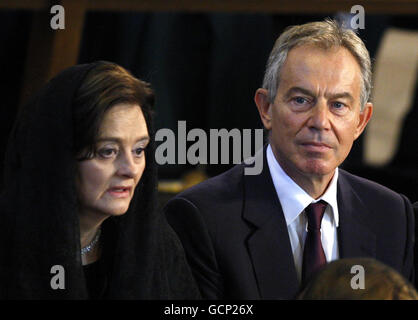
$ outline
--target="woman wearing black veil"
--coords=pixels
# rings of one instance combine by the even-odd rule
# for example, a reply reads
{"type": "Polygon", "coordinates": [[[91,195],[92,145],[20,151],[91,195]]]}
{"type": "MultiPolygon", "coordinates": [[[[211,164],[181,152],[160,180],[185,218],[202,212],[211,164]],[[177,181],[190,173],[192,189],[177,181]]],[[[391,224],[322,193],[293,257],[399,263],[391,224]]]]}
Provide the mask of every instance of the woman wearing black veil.
{"type": "Polygon", "coordinates": [[[0,299],[195,299],[199,296],[180,243],[172,230],[156,207],[156,168],[155,164],[152,121],[153,93],[147,84],[135,78],[120,66],[107,62],[95,62],[66,69],[48,83],[19,113],[10,137],[5,159],[5,177],[0,202],[0,299]]]}

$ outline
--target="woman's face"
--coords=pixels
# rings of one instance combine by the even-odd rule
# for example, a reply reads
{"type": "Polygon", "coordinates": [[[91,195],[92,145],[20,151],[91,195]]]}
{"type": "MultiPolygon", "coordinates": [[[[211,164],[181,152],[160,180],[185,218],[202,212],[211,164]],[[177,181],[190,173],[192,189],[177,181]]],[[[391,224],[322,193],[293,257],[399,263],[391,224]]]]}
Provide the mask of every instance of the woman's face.
{"type": "Polygon", "coordinates": [[[145,169],[145,148],[150,140],[145,120],[141,109],[138,105],[126,104],[117,104],[106,112],[100,128],[95,147],[95,156],[91,159],[78,162],[76,182],[78,195],[80,203],[80,215],[100,218],[121,215],[127,211],[135,189],[145,169]]]}

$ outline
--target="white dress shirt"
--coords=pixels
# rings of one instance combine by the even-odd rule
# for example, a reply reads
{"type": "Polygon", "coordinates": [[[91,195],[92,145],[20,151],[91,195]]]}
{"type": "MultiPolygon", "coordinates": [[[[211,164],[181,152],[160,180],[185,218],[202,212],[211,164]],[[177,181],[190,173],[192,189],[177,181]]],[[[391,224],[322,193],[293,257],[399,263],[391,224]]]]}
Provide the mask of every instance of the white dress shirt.
{"type": "Polygon", "coordinates": [[[334,175],[325,193],[318,199],[314,199],[308,194],[287,175],[281,167],[273,154],[271,146],[267,146],[267,161],[275,188],[282,207],[288,230],[292,250],[296,269],[299,281],[301,280],[302,265],[303,259],[303,251],[307,230],[307,219],[305,214],[302,214],[308,205],[322,200],[326,201],[328,205],[325,211],[321,224],[321,236],[322,244],[326,258],[328,262],[339,258],[337,234],[337,230],[339,219],[337,200],[337,190],[338,168],[336,168],[334,175]]]}

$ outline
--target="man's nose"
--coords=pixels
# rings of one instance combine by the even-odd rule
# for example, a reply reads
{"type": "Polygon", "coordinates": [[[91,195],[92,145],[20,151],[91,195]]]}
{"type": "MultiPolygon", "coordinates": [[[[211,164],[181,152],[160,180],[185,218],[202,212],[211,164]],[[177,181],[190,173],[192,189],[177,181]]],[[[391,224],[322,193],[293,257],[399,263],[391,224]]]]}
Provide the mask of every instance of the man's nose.
{"type": "Polygon", "coordinates": [[[330,128],[330,120],[329,122],[330,111],[328,107],[327,102],[323,99],[319,99],[317,103],[315,105],[311,110],[311,114],[308,123],[309,128],[310,128],[318,130],[326,130],[330,128]]]}

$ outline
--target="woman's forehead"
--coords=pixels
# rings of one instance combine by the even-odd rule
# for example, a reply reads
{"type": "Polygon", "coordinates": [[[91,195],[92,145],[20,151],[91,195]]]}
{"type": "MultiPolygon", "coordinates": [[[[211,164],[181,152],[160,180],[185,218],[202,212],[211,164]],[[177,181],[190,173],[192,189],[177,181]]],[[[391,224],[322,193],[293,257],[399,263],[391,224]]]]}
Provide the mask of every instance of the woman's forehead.
{"type": "Polygon", "coordinates": [[[98,139],[102,139],[108,137],[120,137],[120,138],[148,136],[148,132],[146,122],[140,106],[136,104],[117,104],[105,113],[104,117],[100,126],[98,139]]]}

